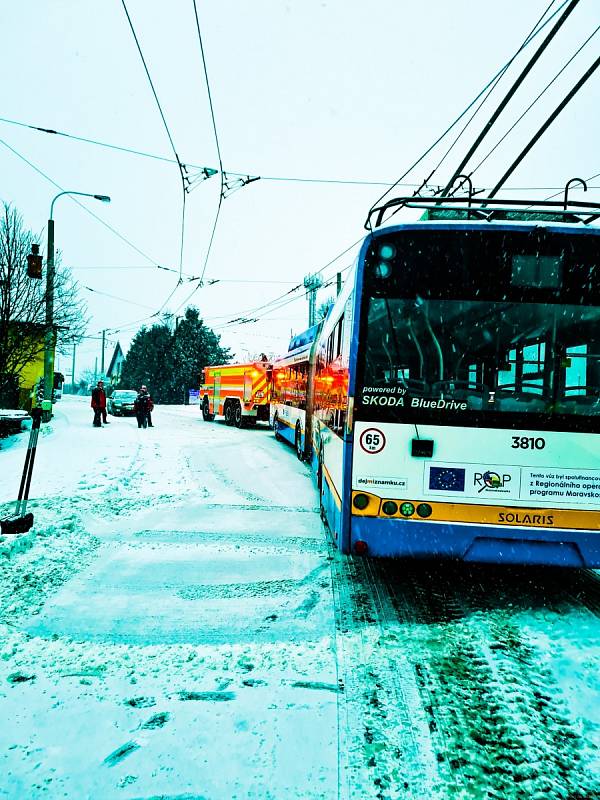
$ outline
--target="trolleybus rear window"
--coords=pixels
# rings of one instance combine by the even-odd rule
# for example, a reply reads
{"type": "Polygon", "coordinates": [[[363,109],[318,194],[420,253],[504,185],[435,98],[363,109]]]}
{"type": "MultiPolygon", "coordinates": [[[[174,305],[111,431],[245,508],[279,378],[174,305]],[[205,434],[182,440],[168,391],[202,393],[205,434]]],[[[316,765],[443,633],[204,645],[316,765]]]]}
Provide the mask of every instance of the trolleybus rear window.
{"type": "Polygon", "coordinates": [[[541,240],[525,233],[437,232],[433,235],[413,234],[376,244],[365,265],[365,287],[361,329],[356,413],[358,418],[418,420],[443,424],[554,427],[561,429],[596,430],[600,422],[600,353],[599,246],[591,247],[588,240],[600,241],[600,237],[543,234],[541,240]]]}

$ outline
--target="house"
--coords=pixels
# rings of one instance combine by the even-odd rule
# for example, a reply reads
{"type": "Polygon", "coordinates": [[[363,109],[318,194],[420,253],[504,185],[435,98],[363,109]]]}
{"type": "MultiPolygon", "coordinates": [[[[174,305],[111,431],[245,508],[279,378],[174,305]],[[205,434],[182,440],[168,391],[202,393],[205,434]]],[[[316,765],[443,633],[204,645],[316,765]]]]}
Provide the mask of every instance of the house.
{"type": "Polygon", "coordinates": [[[120,380],[123,365],[125,358],[119,342],[117,342],[107,371],[106,376],[110,386],[117,386],[120,380]]]}
{"type": "MultiPolygon", "coordinates": [[[[7,355],[4,372],[0,374],[0,407],[16,409],[31,409],[35,394],[36,388],[43,379],[44,373],[44,348],[45,326],[41,324],[16,321],[12,321],[8,323],[7,355]]],[[[52,353],[52,363],[54,363],[54,347],[52,353]]],[[[53,342],[56,343],[56,329],[53,342]]]]}

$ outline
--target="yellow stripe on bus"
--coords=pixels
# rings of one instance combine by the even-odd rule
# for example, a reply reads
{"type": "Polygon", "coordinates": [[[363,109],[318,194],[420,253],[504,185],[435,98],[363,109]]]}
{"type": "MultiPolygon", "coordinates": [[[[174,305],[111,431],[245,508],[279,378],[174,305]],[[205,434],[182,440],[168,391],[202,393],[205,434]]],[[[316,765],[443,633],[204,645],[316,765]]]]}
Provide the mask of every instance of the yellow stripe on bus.
{"type": "Polygon", "coordinates": [[[385,515],[381,509],[386,500],[367,492],[352,492],[353,501],[357,494],[365,495],[370,499],[366,508],[361,510],[352,505],[352,514],[356,516],[376,517],[439,522],[459,522],[473,524],[509,525],[515,527],[526,527],[560,529],[600,530],[600,511],[545,508],[537,508],[434,502],[427,500],[415,500],[411,499],[387,501],[397,503],[398,509],[393,515],[385,515]],[[429,517],[421,517],[416,513],[416,507],[422,503],[427,505],[433,510],[429,517]],[[409,517],[403,516],[399,510],[402,503],[410,503],[415,507],[415,512],[409,517]]]}
{"type": "Polygon", "coordinates": [[[342,505],[341,499],[330,474],[324,464],[322,465],[323,475],[327,482],[332,492],[333,497],[336,504],[339,510],[341,511],[342,505]]]}

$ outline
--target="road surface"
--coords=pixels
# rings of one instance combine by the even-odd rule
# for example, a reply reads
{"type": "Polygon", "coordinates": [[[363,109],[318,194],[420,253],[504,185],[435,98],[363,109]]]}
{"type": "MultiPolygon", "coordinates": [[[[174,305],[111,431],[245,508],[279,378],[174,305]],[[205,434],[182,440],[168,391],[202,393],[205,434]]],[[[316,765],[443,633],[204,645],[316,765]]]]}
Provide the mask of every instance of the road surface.
{"type": "MultiPolygon", "coordinates": [[[[134,419],[111,418],[110,426],[94,430],[87,400],[64,397],[40,440],[32,493],[36,527],[28,549],[4,551],[0,561],[0,798],[50,797],[195,800],[353,798],[520,798],[586,800],[600,797],[599,581],[595,573],[403,564],[341,557],[331,548],[318,516],[318,498],[308,469],[265,428],[238,430],[218,422],[202,423],[197,407],[157,407],[154,429],[139,430],[134,419]]],[[[23,435],[0,443],[0,504],[15,495],[26,442],[23,435]]]]}

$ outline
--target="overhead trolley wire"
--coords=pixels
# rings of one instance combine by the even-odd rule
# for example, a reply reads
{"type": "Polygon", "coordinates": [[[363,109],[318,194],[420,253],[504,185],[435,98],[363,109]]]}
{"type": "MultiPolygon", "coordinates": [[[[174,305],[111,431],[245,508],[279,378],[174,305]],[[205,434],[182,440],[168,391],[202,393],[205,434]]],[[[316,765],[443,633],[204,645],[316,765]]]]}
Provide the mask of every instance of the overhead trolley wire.
{"type": "MultiPolygon", "coordinates": [[[[457,177],[461,175],[465,166],[508,104],[550,43],[578,4],[580,0],[571,0],[568,6],[525,66],[483,128],[456,169],[442,192],[443,197],[452,188],[457,177]]],[[[531,40],[539,24],[539,20],[532,32],[528,36],[515,55],[512,60],[518,55],[531,40]]],[[[551,5],[543,15],[545,16],[551,5]]]]}
{"type": "MultiPolygon", "coordinates": [[[[551,9],[554,4],[555,0],[552,0],[548,6],[525,39],[520,47],[498,76],[491,87],[468,120],[441,158],[434,170],[436,172],[449,155],[486,102],[494,91],[513,62],[520,54],[528,44],[534,35],[538,33],[552,21],[567,4],[570,0],[565,0],[559,8],[542,24],[542,22],[551,9]]],[[[449,186],[453,186],[456,179],[462,170],[457,170],[455,175],[449,183],[444,191],[440,190],[439,194],[446,194],[449,186]]],[[[452,196],[461,189],[465,182],[463,181],[450,192],[452,196]]]]}
{"type": "Polygon", "coordinates": [[[555,110],[550,115],[525,147],[505,172],[498,182],[488,195],[491,198],[495,196],[506,180],[514,171],[529,152],[545,132],[573,98],[594,73],[600,64],[600,56],[599,56],[562,100],[555,110]]]}
{"type": "MultiPolygon", "coordinates": [[[[136,252],[156,267],[162,269],[167,269],[169,268],[163,267],[117,230],[96,214],[84,204],[75,197],[67,194],[68,199],[76,204],[136,252]]],[[[0,143],[4,146],[46,180],[62,192],[66,191],[63,187],[51,178],[44,172],[4,140],[0,138],[0,143]]]]}
{"type": "Polygon", "coordinates": [[[179,157],[168,125],[143,54],[137,35],[126,5],[125,0],[121,0],[128,22],[153,94],[178,167],[181,181],[182,193],[182,211],[181,228],[180,257],[179,262],[180,272],[178,286],[182,281],[181,272],[182,272],[185,229],[186,201],[186,182],[187,178],[185,165],[181,161],[179,157]]]}
{"type": "MultiPolygon", "coordinates": [[[[400,185],[406,176],[432,152],[435,148],[450,132],[470,110],[496,81],[499,76],[503,75],[506,70],[514,60],[516,56],[514,54],[505,65],[491,78],[477,95],[446,129],[415,161],[397,180],[392,186],[388,189],[372,204],[367,217],[368,223],[368,229],[370,229],[370,215],[373,209],[395,188],[400,185]]],[[[546,25],[550,22],[554,15],[544,22],[534,33],[530,35],[522,47],[526,47],[539,35],[546,25]]],[[[565,0],[565,2],[558,10],[557,14],[569,0],[565,0]]],[[[548,11],[547,8],[542,19],[548,11]]]]}
{"type": "Polygon", "coordinates": [[[97,294],[122,302],[132,305],[137,306],[143,308],[150,309],[153,307],[124,298],[90,287],[86,285],[80,284],[82,288],[92,293],[97,294]]]}
{"type": "MultiPolygon", "coordinates": [[[[93,139],[78,136],[61,131],[25,123],[0,116],[0,122],[30,129],[34,131],[53,134],[77,141],[164,162],[170,164],[177,164],[176,159],[161,156],[132,148],[107,143],[93,139]]],[[[384,181],[309,177],[260,175],[260,180],[267,182],[300,183],[329,185],[346,185],[391,187],[396,186],[411,189],[422,187],[422,183],[412,183],[408,182],[395,184],[391,181],[384,181]]],[[[189,169],[199,170],[197,176],[192,176],[188,178],[190,188],[195,188],[196,182],[218,173],[218,170],[194,164],[190,162],[185,162],[185,166],[189,169]]],[[[559,189],[562,187],[509,187],[513,191],[523,191],[559,189]]],[[[241,173],[227,170],[224,174],[236,177],[248,177],[248,172],[241,173]]],[[[177,270],[157,265],[162,269],[177,272],[177,270]]],[[[437,187],[441,192],[441,186],[437,187]]]]}
{"type": "Polygon", "coordinates": [[[473,175],[493,153],[514,129],[519,123],[560,76],[600,30],[600,24],[557,73],[546,85],[543,89],[494,146],[469,173],[469,178],[473,175]]]}
{"type": "Polygon", "coordinates": [[[215,117],[211,91],[206,62],[197,8],[196,0],[193,0],[193,7],[200,50],[209,105],[216,147],[219,165],[220,188],[219,199],[214,222],[199,282],[194,292],[202,285],[208,262],[218,222],[224,195],[224,180],[223,167],[218,134],[215,117]]]}

